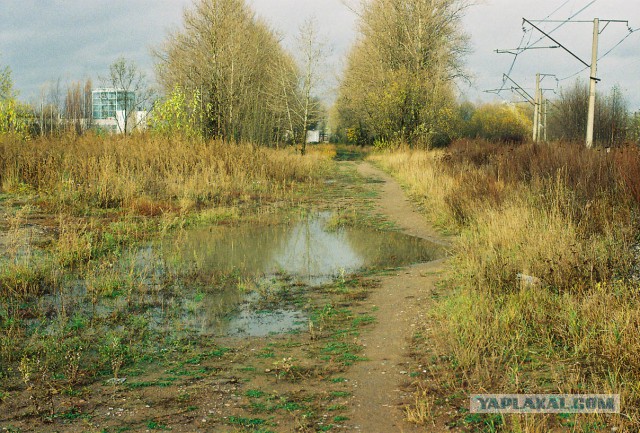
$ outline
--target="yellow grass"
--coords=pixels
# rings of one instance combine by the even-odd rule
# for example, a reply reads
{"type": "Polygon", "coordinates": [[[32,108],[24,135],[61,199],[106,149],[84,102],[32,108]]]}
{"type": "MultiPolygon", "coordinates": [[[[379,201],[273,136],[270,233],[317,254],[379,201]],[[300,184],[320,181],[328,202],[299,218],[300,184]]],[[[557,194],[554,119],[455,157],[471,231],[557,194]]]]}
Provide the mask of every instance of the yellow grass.
{"type": "Polygon", "coordinates": [[[196,142],[145,135],[126,137],[100,137],[89,135],[82,137],[73,136],[24,142],[7,136],[0,138],[0,189],[5,192],[33,191],[46,197],[58,206],[113,208],[123,208],[136,213],[155,215],[167,210],[180,210],[250,201],[271,201],[290,195],[299,184],[313,181],[321,176],[334,150],[327,146],[314,148],[303,158],[292,149],[272,149],[244,144],[230,144],[219,141],[207,142],[196,142]]]}
{"type": "MultiPolygon", "coordinates": [[[[487,150],[493,155],[480,164],[473,151],[462,158],[455,154],[458,149],[431,152],[406,150],[374,155],[371,159],[394,174],[441,228],[458,234],[447,280],[449,295],[429,314],[431,327],[438,325],[430,334],[435,344],[437,354],[450,360],[441,392],[459,389],[463,393],[485,392],[508,393],[526,392],[597,393],[622,393],[624,417],[579,416],[576,420],[575,431],[588,431],[589,423],[604,421],[611,427],[636,431],[640,426],[640,388],[637,381],[640,376],[640,284],[629,279],[634,260],[631,248],[637,237],[638,206],[631,191],[623,185],[625,175],[612,157],[568,147],[558,149],[532,148],[487,150]],[[588,160],[597,175],[582,172],[576,165],[588,160]],[[534,277],[530,285],[522,275],[534,277]]],[[[560,425],[557,418],[549,417],[532,422],[526,417],[506,416],[499,431],[550,431],[560,425]]],[[[420,413],[422,408],[416,407],[407,413],[420,413]]],[[[633,158],[627,154],[614,157],[633,158]]]]}

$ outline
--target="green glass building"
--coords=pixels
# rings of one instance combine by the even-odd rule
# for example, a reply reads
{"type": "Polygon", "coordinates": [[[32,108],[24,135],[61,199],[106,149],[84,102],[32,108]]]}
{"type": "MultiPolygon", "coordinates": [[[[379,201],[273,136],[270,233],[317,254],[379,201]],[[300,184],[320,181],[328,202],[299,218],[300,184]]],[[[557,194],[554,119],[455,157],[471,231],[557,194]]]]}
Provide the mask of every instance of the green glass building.
{"type": "Polygon", "coordinates": [[[135,99],[136,97],[135,92],[129,91],[128,92],[112,88],[100,88],[92,91],[92,111],[94,124],[99,127],[114,133],[123,132],[125,123],[125,115],[130,115],[135,111],[136,103],[135,99]]]}

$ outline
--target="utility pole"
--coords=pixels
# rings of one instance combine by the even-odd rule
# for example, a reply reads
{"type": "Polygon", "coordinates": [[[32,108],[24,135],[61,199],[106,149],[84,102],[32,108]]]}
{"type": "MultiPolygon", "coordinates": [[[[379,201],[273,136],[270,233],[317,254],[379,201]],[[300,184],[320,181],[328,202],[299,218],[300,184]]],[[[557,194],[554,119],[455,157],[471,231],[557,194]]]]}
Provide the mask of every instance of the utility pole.
{"type": "MultiPolygon", "coordinates": [[[[590,83],[589,106],[587,123],[586,144],[588,148],[593,148],[593,141],[595,117],[596,87],[597,83],[600,79],[597,76],[598,46],[600,30],[600,22],[606,23],[605,28],[611,23],[622,23],[626,24],[629,30],[629,34],[635,33],[638,29],[634,30],[630,28],[628,20],[603,20],[596,18],[593,21],[593,31],[592,54],[591,65],[583,60],[574,53],[536,25],[530,20],[523,18],[523,22],[528,24],[541,33],[557,45],[549,48],[561,48],[580,62],[588,69],[590,69],[590,83]]],[[[535,22],[555,22],[566,23],[571,20],[558,21],[543,20],[535,22]]],[[[573,23],[591,23],[591,21],[570,21],[573,23]]]]}
{"type": "Polygon", "coordinates": [[[536,73],[536,84],[534,104],[534,109],[533,132],[533,142],[537,144],[539,137],[540,112],[541,97],[540,84],[541,79],[540,78],[540,73],[536,73]]]}
{"type": "Polygon", "coordinates": [[[548,142],[548,134],[547,136],[548,126],[547,120],[548,108],[549,100],[545,98],[544,103],[544,143],[548,142]]]}
{"type": "Polygon", "coordinates": [[[587,148],[592,148],[593,146],[594,127],[595,119],[596,86],[598,81],[597,74],[598,46],[599,38],[599,18],[594,18],[594,25],[592,49],[592,59],[590,67],[590,86],[589,101],[587,125],[586,144],[587,148]]]}
{"type": "Polygon", "coordinates": [[[530,95],[525,89],[516,82],[507,74],[503,74],[503,87],[499,89],[489,90],[485,90],[486,93],[491,93],[500,94],[503,90],[510,90],[515,92],[519,95],[524,98],[523,102],[531,104],[534,108],[534,118],[532,132],[533,141],[536,142],[543,139],[547,142],[547,105],[549,101],[544,98],[544,91],[556,91],[553,89],[546,89],[541,87],[543,79],[549,76],[556,76],[553,74],[536,73],[536,87],[534,96],[530,95]],[[513,85],[508,89],[504,87],[508,81],[513,85]]]}

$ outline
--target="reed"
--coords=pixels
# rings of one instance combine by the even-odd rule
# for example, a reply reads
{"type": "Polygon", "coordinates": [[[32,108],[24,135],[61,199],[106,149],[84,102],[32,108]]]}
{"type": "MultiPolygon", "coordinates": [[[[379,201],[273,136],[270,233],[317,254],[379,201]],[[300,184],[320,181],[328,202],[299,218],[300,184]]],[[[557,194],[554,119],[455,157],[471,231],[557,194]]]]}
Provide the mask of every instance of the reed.
{"type": "Polygon", "coordinates": [[[318,179],[328,167],[329,158],[334,150],[328,146],[312,148],[306,157],[297,156],[293,149],[274,149],[246,144],[231,144],[220,141],[205,142],[166,138],[150,135],[136,135],[127,137],[86,135],[81,137],[71,135],[54,138],[45,138],[25,142],[10,136],[0,137],[0,192],[34,192],[42,196],[53,212],[68,209],[120,209],[142,215],[155,216],[164,212],[225,205],[251,201],[265,202],[282,199],[291,195],[297,186],[318,179]]]}

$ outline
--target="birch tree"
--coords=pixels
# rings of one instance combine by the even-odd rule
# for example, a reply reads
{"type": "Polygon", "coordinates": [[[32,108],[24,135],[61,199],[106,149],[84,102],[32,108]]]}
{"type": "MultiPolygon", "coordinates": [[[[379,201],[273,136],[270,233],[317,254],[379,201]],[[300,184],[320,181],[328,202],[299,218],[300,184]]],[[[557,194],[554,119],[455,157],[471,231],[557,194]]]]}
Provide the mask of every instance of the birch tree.
{"type": "Polygon", "coordinates": [[[169,36],[163,45],[156,50],[158,80],[166,94],[171,94],[175,88],[179,87],[188,93],[198,92],[206,109],[203,136],[221,138],[232,141],[248,140],[260,143],[268,143],[277,139],[287,122],[287,107],[278,103],[283,101],[281,94],[286,93],[285,102],[295,89],[286,78],[276,72],[289,61],[289,55],[283,50],[274,32],[255,16],[244,0],[196,0],[193,7],[185,10],[183,17],[183,28],[169,36]]]}
{"type": "Polygon", "coordinates": [[[317,22],[311,17],[300,27],[298,39],[298,51],[300,74],[300,94],[298,115],[301,121],[301,132],[300,142],[302,155],[306,154],[307,131],[311,122],[311,119],[316,118],[321,111],[321,104],[319,99],[314,97],[321,79],[321,72],[320,68],[323,58],[324,45],[319,39],[317,26],[317,22]]]}
{"type": "Polygon", "coordinates": [[[80,134],[88,128],[91,122],[92,112],[92,84],[90,79],[85,82],[74,82],[68,85],[65,99],[64,110],[66,120],[69,126],[73,128],[76,133],[80,134]]]}
{"type": "Polygon", "coordinates": [[[466,77],[462,61],[467,49],[467,39],[461,30],[461,20],[468,3],[464,0],[371,0],[360,5],[359,38],[349,55],[347,67],[339,91],[337,106],[342,127],[354,131],[351,135],[358,136],[367,135],[369,140],[396,140],[418,145],[432,145],[447,140],[447,119],[454,116],[453,104],[455,99],[455,81],[466,77]]]}
{"type": "Polygon", "coordinates": [[[102,84],[106,87],[110,87],[118,92],[119,100],[118,104],[123,113],[123,119],[116,118],[120,132],[126,134],[137,127],[141,121],[135,118],[134,114],[138,111],[146,111],[153,99],[155,94],[154,90],[149,85],[145,73],[139,69],[135,62],[126,60],[124,57],[120,57],[115,62],[110,65],[108,76],[101,78],[102,84]]]}

